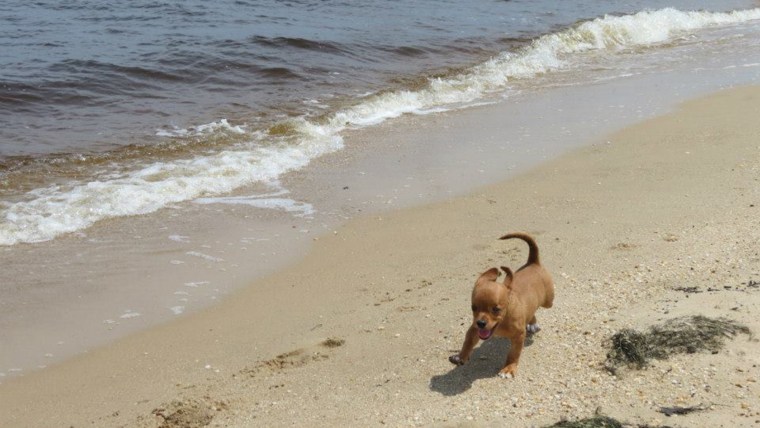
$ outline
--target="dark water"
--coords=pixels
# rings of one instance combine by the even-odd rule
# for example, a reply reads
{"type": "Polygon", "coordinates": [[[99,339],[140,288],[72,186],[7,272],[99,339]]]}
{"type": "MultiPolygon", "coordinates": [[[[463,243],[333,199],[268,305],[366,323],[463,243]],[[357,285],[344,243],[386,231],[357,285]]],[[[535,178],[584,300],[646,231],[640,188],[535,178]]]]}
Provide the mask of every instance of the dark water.
{"type": "Polygon", "coordinates": [[[241,0],[199,1],[35,1],[5,0],[0,7],[0,157],[98,151],[129,144],[151,144],[157,129],[198,125],[223,118],[250,123],[318,112],[336,98],[412,84],[424,76],[471,64],[574,22],[610,13],[621,14],[670,6],[687,9],[725,10],[748,6],[746,1],[641,1],[623,2],[573,1],[448,1],[444,0],[402,1],[245,1],[241,0]]]}
{"type": "Polygon", "coordinates": [[[341,149],[344,129],[371,126],[403,114],[423,114],[479,102],[485,95],[512,90],[513,84],[540,86],[541,77],[563,70],[575,70],[585,77],[606,69],[610,75],[623,75],[635,67],[640,49],[664,49],[674,43],[713,43],[712,49],[722,49],[722,43],[743,44],[745,29],[739,28],[710,42],[695,36],[700,30],[744,25],[755,29],[760,12],[750,0],[637,0],[624,2],[570,1],[421,0],[417,1],[197,1],[5,1],[0,4],[0,245],[49,240],[65,233],[82,230],[102,219],[154,212],[170,204],[228,192],[251,183],[273,183],[284,173],[303,168],[314,158],[341,149]]]}

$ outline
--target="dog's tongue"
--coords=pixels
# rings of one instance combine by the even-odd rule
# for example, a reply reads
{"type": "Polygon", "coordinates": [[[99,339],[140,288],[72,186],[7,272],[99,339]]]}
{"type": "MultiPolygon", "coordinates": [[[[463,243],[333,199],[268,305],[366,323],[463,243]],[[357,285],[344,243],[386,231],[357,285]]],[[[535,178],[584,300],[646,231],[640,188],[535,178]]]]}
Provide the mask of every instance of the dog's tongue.
{"type": "Polygon", "coordinates": [[[480,339],[485,340],[489,339],[492,333],[492,330],[484,329],[478,329],[478,334],[480,338],[480,339]]]}

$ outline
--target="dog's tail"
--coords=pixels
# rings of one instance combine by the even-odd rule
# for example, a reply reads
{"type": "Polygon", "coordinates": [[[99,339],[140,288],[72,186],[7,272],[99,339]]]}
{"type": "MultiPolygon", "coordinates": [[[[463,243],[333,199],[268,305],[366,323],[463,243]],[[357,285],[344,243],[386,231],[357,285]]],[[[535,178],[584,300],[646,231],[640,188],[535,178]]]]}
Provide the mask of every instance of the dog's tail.
{"type": "Polygon", "coordinates": [[[525,266],[532,264],[539,264],[539,252],[537,244],[531,236],[525,233],[518,232],[506,234],[498,239],[503,240],[517,238],[524,241],[528,244],[529,248],[529,252],[528,259],[525,266]]]}

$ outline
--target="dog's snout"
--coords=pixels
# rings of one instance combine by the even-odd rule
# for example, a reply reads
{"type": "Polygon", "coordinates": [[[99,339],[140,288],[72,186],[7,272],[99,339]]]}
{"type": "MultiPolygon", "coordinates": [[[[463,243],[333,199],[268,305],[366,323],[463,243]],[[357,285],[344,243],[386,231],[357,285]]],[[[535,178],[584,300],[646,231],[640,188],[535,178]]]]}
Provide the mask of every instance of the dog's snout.
{"type": "Polygon", "coordinates": [[[476,322],[476,324],[479,328],[483,329],[485,328],[487,324],[486,320],[481,319],[476,322]]]}

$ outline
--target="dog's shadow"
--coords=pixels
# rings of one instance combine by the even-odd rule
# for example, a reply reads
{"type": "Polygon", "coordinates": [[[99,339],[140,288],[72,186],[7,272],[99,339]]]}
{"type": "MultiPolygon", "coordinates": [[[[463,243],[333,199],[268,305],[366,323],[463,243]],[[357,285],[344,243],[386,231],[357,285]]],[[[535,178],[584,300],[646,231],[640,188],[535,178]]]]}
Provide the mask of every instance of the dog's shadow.
{"type": "MultiPolygon", "coordinates": [[[[430,383],[430,389],[446,396],[455,396],[468,390],[476,380],[497,376],[499,372],[503,367],[511,345],[509,340],[505,338],[494,338],[480,344],[474,351],[469,361],[461,366],[455,366],[447,373],[440,375],[432,376],[430,383]]],[[[533,343],[533,338],[530,334],[524,343],[526,347],[533,343]]]]}

